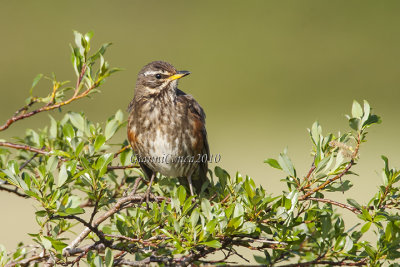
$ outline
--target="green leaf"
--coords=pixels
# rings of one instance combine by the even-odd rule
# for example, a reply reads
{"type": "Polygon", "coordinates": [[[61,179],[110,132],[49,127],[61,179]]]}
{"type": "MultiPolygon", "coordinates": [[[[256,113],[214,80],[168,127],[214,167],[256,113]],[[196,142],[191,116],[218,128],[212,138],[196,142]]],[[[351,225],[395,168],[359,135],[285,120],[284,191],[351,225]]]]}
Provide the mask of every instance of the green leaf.
{"type": "Polygon", "coordinates": [[[344,192],[349,190],[354,185],[348,180],[343,181],[345,182],[339,183],[333,183],[326,187],[326,191],[331,192],[344,192]]]}
{"type": "Polygon", "coordinates": [[[98,159],[96,163],[95,169],[98,170],[99,170],[99,177],[103,176],[107,171],[107,166],[110,164],[114,157],[113,158],[113,153],[106,153],[108,154],[101,155],[98,159]]]}
{"type": "Polygon", "coordinates": [[[229,218],[230,218],[233,213],[235,206],[234,202],[233,204],[227,207],[225,211],[226,217],[229,218]]]}
{"type": "Polygon", "coordinates": [[[206,225],[206,230],[207,232],[212,234],[213,233],[214,233],[215,228],[217,224],[217,220],[215,219],[213,219],[209,221],[206,225]]]}
{"type": "Polygon", "coordinates": [[[369,222],[365,223],[361,229],[361,233],[366,233],[369,229],[372,223],[373,222],[369,222]]]}
{"type": "Polygon", "coordinates": [[[39,217],[45,217],[47,215],[47,211],[45,210],[42,210],[35,212],[35,215],[39,217]]]}
{"type": "Polygon", "coordinates": [[[349,126],[356,131],[360,130],[360,119],[356,118],[352,118],[350,119],[349,120],[349,126]]]}
{"type": "Polygon", "coordinates": [[[353,247],[353,243],[352,239],[348,236],[346,236],[346,241],[344,246],[343,249],[345,252],[349,252],[353,247]]]}
{"type": "Polygon", "coordinates": [[[50,121],[50,123],[49,134],[52,139],[58,138],[57,137],[58,127],[57,122],[53,117],[49,115],[51,123],[50,121]]]}
{"type": "Polygon", "coordinates": [[[315,170],[316,174],[317,173],[326,167],[329,161],[332,159],[333,155],[330,155],[324,158],[320,161],[319,162],[315,170]]]}
{"type": "Polygon", "coordinates": [[[75,43],[77,47],[79,50],[80,57],[81,56],[83,56],[85,52],[85,49],[82,44],[82,40],[84,39],[81,33],[80,33],[76,31],[74,31],[75,41],[75,43]]]}
{"type": "Polygon", "coordinates": [[[33,80],[32,85],[30,90],[30,94],[32,97],[32,93],[35,86],[36,86],[43,76],[43,74],[38,74],[33,80]]]}
{"type": "Polygon", "coordinates": [[[106,139],[107,140],[111,138],[114,135],[118,128],[119,124],[117,120],[115,119],[111,119],[113,120],[108,121],[106,125],[104,134],[106,139]]]}
{"type": "Polygon", "coordinates": [[[69,118],[73,126],[74,126],[78,129],[83,132],[85,131],[85,121],[84,117],[80,114],[75,112],[71,112],[67,115],[69,115],[69,118]]]}
{"type": "Polygon", "coordinates": [[[113,265],[113,257],[111,249],[107,248],[106,247],[105,254],[105,266],[108,267],[112,267],[113,265]]]}
{"type": "Polygon", "coordinates": [[[279,156],[278,160],[279,164],[285,172],[294,177],[296,176],[295,170],[293,165],[291,161],[287,155],[286,153],[281,153],[279,156]]]}
{"type": "Polygon", "coordinates": [[[366,120],[362,126],[364,127],[368,127],[373,124],[380,124],[382,122],[380,117],[376,115],[370,115],[368,119],[366,120]]]}
{"type": "Polygon", "coordinates": [[[123,112],[120,110],[118,110],[115,115],[115,119],[120,123],[124,122],[123,121],[123,112]]]}
{"type": "Polygon", "coordinates": [[[211,205],[208,199],[203,198],[201,201],[201,208],[203,213],[207,218],[207,219],[211,220],[212,219],[211,206],[211,205]]]}
{"type": "Polygon", "coordinates": [[[105,136],[103,135],[100,135],[96,136],[96,138],[94,144],[94,150],[97,151],[102,147],[106,140],[105,136]]]}
{"type": "Polygon", "coordinates": [[[104,44],[100,47],[100,48],[91,58],[92,61],[96,60],[101,56],[99,55],[104,55],[104,53],[105,53],[107,49],[112,43],[106,43],[104,44]]]}
{"type": "Polygon", "coordinates": [[[194,207],[196,204],[191,201],[195,198],[194,196],[191,196],[187,197],[184,201],[182,211],[185,215],[192,207],[194,207]]]}
{"type": "Polygon", "coordinates": [[[64,151],[60,150],[53,149],[55,150],[52,150],[50,154],[52,155],[59,156],[67,158],[71,158],[71,155],[64,151]]]}
{"type": "Polygon", "coordinates": [[[67,123],[66,123],[63,128],[63,132],[64,136],[71,140],[71,139],[75,137],[75,132],[71,124],[67,123]]]}
{"type": "Polygon", "coordinates": [[[384,170],[387,177],[391,176],[390,175],[389,166],[388,158],[386,156],[382,155],[381,156],[382,160],[383,160],[385,165],[384,170]]]}
{"type": "Polygon", "coordinates": [[[190,221],[193,229],[196,226],[200,216],[200,213],[198,208],[196,208],[192,213],[190,217],[190,221]]]}
{"type": "Polygon", "coordinates": [[[51,245],[55,250],[60,252],[61,250],[68,246],[67,245],[67,244],[61,241],[48,236],[44,236],[43,242],[45,240],[46,240],[50,241],[51,245]]]}
{"type": "Polygon", "coordinates": [[[362,208],[362,214],[367,221],[372,221],[372,218],[370,214],[367,209],[362,208]]]}
{"type": "Polygon", "coordinates": [[[320,142],[320,140],[322,132],[322,128],[317,121],[315,122],[314,122],[311,128],[311,130],[309,130],[311,138],[315,146],[319,146],[320,142]]]}
{"type": "Polygon", "coordinates": [[[247,178],[245,181],[243,186],[244,186],[246,193],[250,200],[252,200],[256,194],[255,190],[255,185],[252,183],[250,182],[253,181],[247,178]]]}
{"type": "Polygon", "coordinates": [[[382,215],[378,215],[374,217],[373,220],[374,222],[378,222],[383,221],[387,219],[386,216],[382,215]]]}
{"type": "Polygon", "coordinates": [[[62,211],[57,212],[62,216],[69,215],[74,215],[86,213],[84,212],[86,211],[82,208],[78,206],[79,207],[69,208],[66,209],[62,211]]]}
{"type": "Polygon", "coordinates": [[[388,222],[387,226],[385,230],[385,236],[387,241],[391,242],[393,237],[394,232],[393,231],[394,226],[393,222],[388,222]]]}
{"type": "Polygon", "coordinates": [[[217,248],[217,249],[222,247],[222,245],[219,241],[214,239],[214,240],[209,241],[200,243],[201,244],[209,247],[216,248],[217,248]]]}
{"type": "Polygon", "coordinates": [[[77,155],[77,158],[83,149],[85,145],[85,142],[83,141],[81,141],[76,148],[75,153],[76,157],[77,155]]]}
{"type": "Polygon", "coordinates": [[[3,171],[7,176],[5,179],[10,183],[24,190],[29,190],[28,186],[27,185],[23,179],[17,174],[16,175],[15,171],[10,169],[4,169],[0,171],[3,171]]]}
{"type": "Polygon", "coordinates": [[[239,217],[243,216],[244,212],[244,209],[241,203],[239,201],[237,204],[236,202],[235,208],[233,214],[233,218],[239,217]]]}
{"type": "Polygon", "coordinates": [[[265,160],[264,159],[264,163],[266,163],[270,165],[271,167],[282,170],[282,169],[277,160],[270,158],[265,160]]]}
{"type": "Polygon", "coordinates": [[[256,255],[253,255],[254,258],[257,263],[262,265],[265,266],[270,266],[271,262],[271,258],[267,250],[264,250],[265,257],[260,256],[256,255]]]}
{"type": "Polygon", "coordinates": [[[57,167],[58,163],[58,158],[55,156],[50,156],[48,160],[47,159],[46,170],[47,172],[51,173],[55,171],[57,167]]]}
{"type": "Polygon", "coordinates": [[[173,235],[166,230],[164,229],[160,229],[161,233],[162,232],[167,236],[172,239],[176,239],[173,235]]]}
{"type": "Polygon", "coordinates": [[[365,251],[370,257],[374,259],[376,255],[376,250],[369,245],[370,244],[366,243],[362,244],[364,243],[360,244],[364,247],[365,251]]]}
{"type": "Polygon", "coordinates": [[[356,208],[360,210],[362,209],[361,205],[355,200],[350,198],[348,200],[347,198],[347,203],[356,208]]]}
{"type": "Polygon", "coordinates": [[[364,110],[363,115],[361,120],[361,124],[364,126],[365,123],[368,119],[369,118],[371,109],[369,104],[365,99],[364,101],[364,110]]]}
{"type": "Polygon", "coordinates": [[[241,232],[245,233],[246,234],[251,234],[255,231],[256,227],[255,223],[248,221],[244,222],[244,223],[241,228],[241,232]]]}
{"type": "Polygon", "coordinates": [[[214,170],[215,175],[219,178],[219,181],[223,189],[224,188],[225,188],[227,184],[228,178],[229,180],[229,175],[227,171],[223,169],[218,166],[216,166],[214,170]]]}
{"type": "Polygon", "coordinates": [[[288,211],[289,213],[293,212],[295,208],[298,201],[299,192],[296,190],[291,191],[287,196],[287,200],[288,198],[291,202],[290,210],[288,211]]]}
{"type": "Polygon", "coordinates": [[[186,197],[186,191],[184,187],[183,186],[179,186],[178,191],[178,196],[180,204],[183,205],[184,201],[185,203],[186,197]]]}
{"type": "Polygon", "coordinates": [[[98,254],[93,260],[92,264],[96,267],[103,267],[103,263],[102,259],[98,254]]]}
{"type": "Polygon", "coordinates": [[[50,238],[51,240],[52,238],[46,236],[45,235],[43,239],[41,239],[43,247],[48,250],[51,249],[52,245],[50,238]]]}
{"type": "Polygon", "coordinates": [[[66,164],[64,163],[63,163],[60,169],[60,171],[58,177],[58,187],[60,187],[67,181],[68,175],[66,168],[66,164]]]}
{"type": "Polygon", "coordinates": [[[52,240],[52,245],[55,250],[59,252],[61,252],[64,248],[68,246],[67,244],[59,240],[54,240],[53,242],[52,240]]]}
{"type": "Polygon", "coordinates": [[[356,118],[360,118],[359,119],[363,116],[363,110],[360,104],[355,100],[353,101],[352,110],[352,117],[356,118]]]}

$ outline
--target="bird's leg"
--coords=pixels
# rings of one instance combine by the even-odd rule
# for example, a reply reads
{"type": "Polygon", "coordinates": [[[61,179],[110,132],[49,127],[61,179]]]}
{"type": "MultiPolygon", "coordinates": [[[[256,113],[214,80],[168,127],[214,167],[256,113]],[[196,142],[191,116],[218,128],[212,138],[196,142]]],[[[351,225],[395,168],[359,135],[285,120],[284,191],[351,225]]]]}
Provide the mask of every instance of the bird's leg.
{"type": "Polygon", "coordinates": [[[144,197],[142,201],[145,199],[146,199],[146,203],[148,209],[149,207],[149,199],[151,187],[154,180],[155,175],[154,171],[153,173],[150,180],[149,184],[144,197]]]}
{"type": "Polygon", "coordinates": [[[193,187],[192,183],[191,174],[189,174],[187,178],[188,180],[190,191],[192,196],[194,196],[193,187]]]}

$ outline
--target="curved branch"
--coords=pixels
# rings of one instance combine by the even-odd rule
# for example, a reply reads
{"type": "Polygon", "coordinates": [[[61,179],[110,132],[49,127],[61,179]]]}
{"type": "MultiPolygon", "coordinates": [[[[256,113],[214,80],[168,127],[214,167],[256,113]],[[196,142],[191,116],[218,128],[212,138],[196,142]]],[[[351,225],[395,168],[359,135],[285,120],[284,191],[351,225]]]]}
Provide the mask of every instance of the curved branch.
{"type": "Polygon", "coordinates": [[[0,146],[10,147],[11,148],[25,150],[37,153],[39,154],[48,155],[50,154],[50,152],[40,149],[26,145],[17,144],[9,142],[0,142],[0,146]]]}
{"type": "Polygon", "coordinates": [[[306,200],[312,200],[320,202],[328,203],[339,207],[347,209],[352,212],[356,214],[361,214],[362,212],[358,209],[354,207],[338,202],[333,200],[320,198],[308,197],[307,199],[303,199],[303,201],[306,200]]]}
{"type": "Polygon", "coordinates": [[[300,197],[299,196],[299,200],[304,200],[306,199],[313,194],[323,189],[328,185],[333,182],[339,179],[348,172],[353,165],[354,164],[354,160],[352,159],[346,167],[341,173],[330,179],[329,179],[319,186],[309,191],[304,195],[300,197]]]}
{"type": "Polygon", "coordinates": [[[49,103],[42,107],[27,113],[18,114],[23,110],[26,111],[30,105],[24,107],[18,110],[14,115],[14,116],[9,119],[0,127],[0,132],[10,127],[14,122],[30,117],[34,115],[45,111],[49,111],[61,107],[86,96],[94,89],[99,86],[98,82],[93,83],[90,87],[80,94],[79,93],[80,86],[84,76],[86,72],[86,65],[82,65],[82,70],[77,80],[77,83],[75,89],[74,95],[70,99],[60,102],[52,104],[55,94],[55,88],[53,88],[52,97],[49,103]]]}
{"type": "Polygon", "coordinates": [[[4,191],[15,194],[16,195],[20,197],[27,198],[29,198],[29,196],[25,194],[18,192],[18,187],[15,187],[15,189],[11,189],[3,186],[1,184],[0,187],[0,191],[4,191]]]}

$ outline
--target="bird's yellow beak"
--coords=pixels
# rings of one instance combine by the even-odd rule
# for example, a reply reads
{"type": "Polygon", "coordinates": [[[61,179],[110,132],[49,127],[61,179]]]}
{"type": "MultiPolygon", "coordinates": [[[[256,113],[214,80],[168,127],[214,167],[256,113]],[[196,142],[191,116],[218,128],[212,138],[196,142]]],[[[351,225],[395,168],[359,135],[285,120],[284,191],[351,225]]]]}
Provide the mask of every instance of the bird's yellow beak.
{"type": "Polygon", "coordinates": [[[179,71],[174,75],[171,76],[167,79],[172,81],[174,80],[179,79],[190,74],[190,72],[188,71],[179,71]]]}

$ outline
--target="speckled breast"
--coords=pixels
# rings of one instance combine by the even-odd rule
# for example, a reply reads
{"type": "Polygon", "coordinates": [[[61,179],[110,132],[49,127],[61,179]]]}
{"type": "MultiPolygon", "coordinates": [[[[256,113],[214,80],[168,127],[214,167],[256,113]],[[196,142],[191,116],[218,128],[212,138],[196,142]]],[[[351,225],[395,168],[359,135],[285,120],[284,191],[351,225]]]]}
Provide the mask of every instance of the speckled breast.
{"type": "Polygon", "coordinates": [[[197,156],[193,146],[193,126],[188,122],[187,111],[178,109],[181,107],[170,102],[166,105],[165,101],[163,107],[159,102],[155,101],[144,104],[143,109],[141,113],[146,115],[143,120],[135,122],[136,132],[136,146],[137,160],[146,165],[154,171],[158,172],[165,176],[172,177],[181,177],[190,175],[196,167],[195,161],[197,156]]]}

